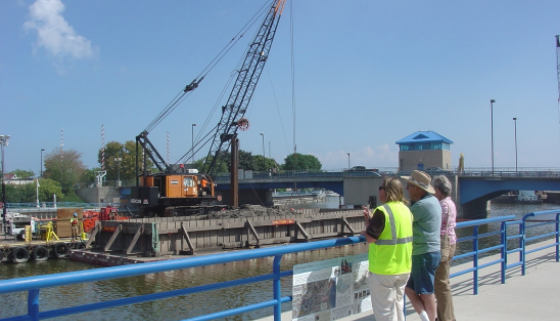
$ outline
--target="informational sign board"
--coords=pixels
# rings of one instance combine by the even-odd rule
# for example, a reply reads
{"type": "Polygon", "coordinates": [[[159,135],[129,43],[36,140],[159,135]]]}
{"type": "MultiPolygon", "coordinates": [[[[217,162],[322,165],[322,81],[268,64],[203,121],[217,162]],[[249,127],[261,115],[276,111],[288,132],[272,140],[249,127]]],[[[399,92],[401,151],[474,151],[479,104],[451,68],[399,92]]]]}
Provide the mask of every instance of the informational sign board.
{"type": "Polygon", "coordinates": [[[336,320],[372,309],[370,297],[370,291],[367,283],[368,265],[367,253],[358,255],[296,265],[293,268],[293,298],[292,321],[327,321],[336,320]]]}

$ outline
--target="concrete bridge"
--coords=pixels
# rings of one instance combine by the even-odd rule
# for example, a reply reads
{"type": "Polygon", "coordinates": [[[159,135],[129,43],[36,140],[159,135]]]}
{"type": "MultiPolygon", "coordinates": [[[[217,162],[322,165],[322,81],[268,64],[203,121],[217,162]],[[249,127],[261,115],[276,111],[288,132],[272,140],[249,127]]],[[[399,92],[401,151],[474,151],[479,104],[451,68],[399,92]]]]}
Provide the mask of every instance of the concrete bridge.
{"type": "MultiPolygon", "coordinates": [[[[370,196],[378,197],[378,188],[384,177],[379,174],[370,172],[359,173],[346,171],[340,172],[319,171],[315,172],[291,172],[279,173],[276,177],[270,176],[266,173],[249,177],[239,177],[239,193],[240,203],[262,204],[267,205],[272,204],[272,189],[287,188],[324,188],[335,192],[344,197],[344,203],[357,206],[366,205],[370,196]]],[[[490,200],[512,190],[535,190],[560,191],[560,171],[548,170],[538,171],[534,170],[522,171],[503,171],[475,170],[459,173],[445,173],[453,185],[452,198],[458,206],[459,216],[466,218],[477,218],[486,216],[490,200]]],[[[226,202],[230,200],[229,189],[229,177],[220,176],[216,178],[217,190],[221,192],[226,202]]],[[[439,173],[432,173],[434,177],[439,173]]]]}

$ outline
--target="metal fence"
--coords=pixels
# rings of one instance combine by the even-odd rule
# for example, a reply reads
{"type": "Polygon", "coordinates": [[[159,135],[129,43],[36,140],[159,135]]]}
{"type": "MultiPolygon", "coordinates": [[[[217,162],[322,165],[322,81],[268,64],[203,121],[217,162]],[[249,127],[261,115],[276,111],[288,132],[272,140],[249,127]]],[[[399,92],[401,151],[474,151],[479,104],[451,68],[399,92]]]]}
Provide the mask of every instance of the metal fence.
{"type": "MultiPolygon", "coordinates": [[[[0,281],[0,294],[28,291],[28,315],[9,317],[1,320],[39,320],[87,312],[185,295],[221,289],[270,280],[272,281],[271,296],[258,303],[234,308],[196,317],[189,320],[212,320],[269,307],[274,307],[274,320],[281,321],[281,305],[292,300],[292,296],[281,296],[280,278],[293,276],[293,270],[281,271],[280,265],[283,255],[293,253],[344,246],[364,242],[364,237],[351,237],[306,243],[225,253],[180,259],[114,267],[92,270],[72,272],[0,281]],[[40,300],[41,290],[52,287],[128,277],[203,266],[261,258],[274,257],[271,273],[247,278],[189,288],[156,293],[45,311],[41,311],[40,300]]],[[[453,259],[472,258],[473,267],[452,274],[451,277],[473,272],[474,295],[478,293],[478,270],[500,263],[502,272],[502,283],[505,283],[505,270],[512,267],[522,265],[522,275],[525,271],[525,254],[556,246],[556,261],[559,261],[559,222],[560,210],[529,213],[521,220],[515,220],[514,216],[478,220],[458,223],[456,229],[473,228],[472,235],[459,239],[458,242],[472,241],[472,251],[457,256],[453,259]],[[529,237],[526,234],[527,229],[535,227],[541,224],[555,224],[555,232],[529,237]],[[527,242],[555,235],[555,243],[529,251],[525,250],[527,242]],[[500,244],[484,248],[479,248],[479,239],[500,234],[500,244]],[[501,251],[501,259],[479,265],[480,256],[495,250],[501,251]],[[501,226],[500,231],[478,234],[479,226],[500,222],[501,226]],[[519,261],[508,266],[506,254],[520,252],[519,261]],[[535,221],[529,219],[549,214],[556,214],[555,220],[535,221]],[[521,239],[517,248],[508,251],[508,242],[512,239],[521,239]],[[520,233],[508,236],[508,227],[512,225],[519,225],[520,233]]]]}

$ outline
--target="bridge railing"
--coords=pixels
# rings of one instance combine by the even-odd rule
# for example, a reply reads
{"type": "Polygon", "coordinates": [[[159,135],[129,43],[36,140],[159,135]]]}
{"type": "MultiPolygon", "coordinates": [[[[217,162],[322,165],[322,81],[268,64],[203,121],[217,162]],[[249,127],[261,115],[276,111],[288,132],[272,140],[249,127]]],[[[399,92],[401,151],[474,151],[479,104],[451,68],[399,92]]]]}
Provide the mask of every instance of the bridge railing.
{"type": "Polygon", "coordinates": [[[472,251],[465,253],[455,255],[452,261],[462,260],[469,257],[472,261],[472,267],[458,271],[450,275],[450,279],[470,272],[472,272],[473,284],[473,294],[478,294],[478,288],[479,270],[493,265],[500,264],[501,280],[502,285],[506,282],[506,271],[517,266],[521,266],[521,274],[525,276],[526,262],[526,255],[535,252],[552,247],[556,247],[556,261],[558,262],[560,258],[560,244],[559,240],[560,232],[560,210],[550,210],[530,213],[526,215],[520,220],[515,220],[515,215],[494,218],[460,222],[456,226],[455,230],[472,227],[472,235],[456,239],[458,244],[464,242],[472,242],[472,251]],[[555,224],[555,231],[527,237],[527,229],[551,224],[555,224]],[[527,242],[544,239],[555,235],[555,242],[529,251],[526,248],[527,242]],[[487,247],[481,249],[479,242],[481,239],[490,237],[500,235],[500,244],[487,247]],[[488,253],[494,251],[500,251],[500,258],[496,260],[482,264],[479,261],[483,254],[488,253]],[[495,231],[479,234],[479,228],[485,224],[500,223],[500,229],[495,231]],[[508,264],[508,254],[519,253],[519,261],[508,264]],[[555,219],[541,220],[528,220],[532,217],[540,217],[553,214],[556,214],[555,219]],[[509,226],[517,227],[517,231],[508,236],[509,226]],[[511,240],[518,240],[517,245],[509,242],[511,240]]]}
{"type": "MultiPolygon", "coordinates": [[[[555,246],[556,248],[556,261],[559,262],[560,244],[559,240],[560,234],[560,212],[553,210],[544,211],[529,213],[523,217],[521,245],[522,249],[522,260],[525,264],[526,255],[535,252],[555,246]],[[555,235],[555,243],[547,245],[534,249],[528,251],[526,248],[527,242],[538,240],[555,235]],[[530,237],[526,233],[528,229],[532,229],[541,226],[550,225],[555,224],[555,231],[549,233],[541,234],[530,237]],[[550,216],[552,214],[556,214],[555,220],[543,220],[542,217],[546,215],[550,216]],[[538,219],[530,219],[532,218],[540,218],[538,219]]],[[[522,273],[524,276],[526,267],[524,263],[522,266],[522,273]]]]}
{"type": "MultiPolygon", "coordinates": [[[[0,294],[28,291],[27,309],[28,313],[24,315],[5,318],[0,320],[35,320],[59,317],[110,308],[215,290],[272,280],[271,298],[265,298],[260,302],[196,317],[189,320],[212,320],[269,307],[274,309],[274,320],[281,321],[281,304],[292,301],[292,296],[281,296],[281,278],[293,276],[293,270],[281,271],[280,266],[282,255],[307,251],[325,249],[365,242],[363,237],[350,237],[313,242],[209,255],[164,261],[47,275],[0,281],[0,294]],[[148,274],[261,258],[274,257],[271,273],[257,276],[194,287],[155,293],[57,309],[42,311],[40,303],[40,291],[53,287],[129,277],[148,274]]],[[[555,244],[530,251],[532,252],[556,245],[556,262],[559,258],[558,230],[560,210],[530,213],[521,220],[513,220],[516,216],[509,216],[463,222],[458,223],[456,229],[473,228],[471,236],[459,238],[458,242],[472,241],[472,251],[455,256],[454,260],[472,258],[473,267],[454,273],[451,277],[473,272],[474,295],[478,293],[478,270],[500,263],[502,272],[502,283],[505,283],[505,270],[514,266],[522,265],[524,270],[526,249],[524,244],[528,241],[555,235],[555,244]],[[556,224],[556,232],[543,234],[538,236],[526,237],[527,224],[538,224],[543,222],[531,222],[527,218],[556,213],[556,220],[546,222],[556,224]],[[496,250],[501,251],[500,259],[484,264],[479,264],[480,255],[496,250]],[[483,248],[479,247],[479,239],[500,234],[500,244],[483,248]],[[479,226],[501,222],[499,231],[478,234],[479,226]],[[520,252],[520,262],[507,266],[507,253],[520,252]],[[508,239],[523,239],[518,248],[508,251],[508,239]],[[510,225],[518,225],[521,233],[508,236],[507,232],[510,225]]]]}
{"type": "MultiPolygon", "coordinates": [[[[339,169],[309,170],[279,170],[275,173],[267,171],[244,171],[240,173],[239,180],[250,179],[295,178],[304,178],[313,177],[317,178],[348,177],[355,177],[360,176],[369,177],[409,175],[416,168],[400,170],[394,167],[382,167],[378,168],[371,168],[363,170],[358,170],[345,168],[339,169]]],[[[448,169],[425,169],[431,176],[442,175],[474,176],[491,177],[552,177],[550,178],[560,177],[560,168],[520,167],[495,167],[494,169],[485,167],[470,167],[460,171],[454,168],[448,169]]],[[[215,181],[230,181],[230,172],[227,173],[219,173],[214,177],[215,181]]]]}

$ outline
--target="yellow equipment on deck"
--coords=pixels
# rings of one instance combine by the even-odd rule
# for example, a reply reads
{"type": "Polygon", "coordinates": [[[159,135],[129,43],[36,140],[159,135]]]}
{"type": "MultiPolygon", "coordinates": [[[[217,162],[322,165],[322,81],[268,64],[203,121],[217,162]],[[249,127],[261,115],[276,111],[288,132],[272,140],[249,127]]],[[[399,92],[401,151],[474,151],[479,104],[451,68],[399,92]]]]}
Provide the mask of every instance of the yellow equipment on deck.
{"type": "Polygon", "coordinates": [[[54,231],[52,221],[50,221],[45,225],[43,225],[40,227],[41,231],[41,239],[48,241],[50,241],[55,240],[53,239],[60,240],[54,231]]]}

